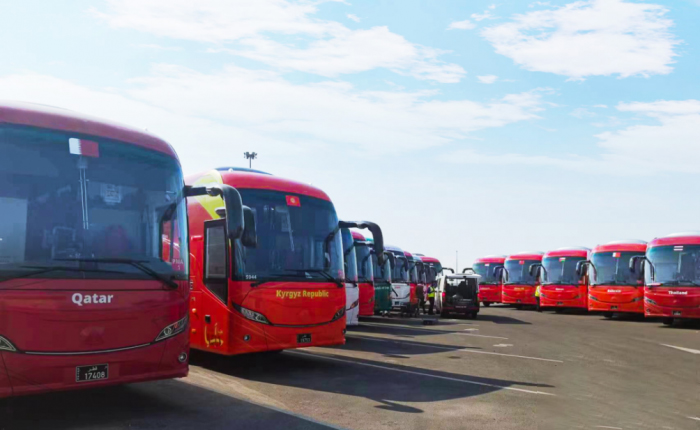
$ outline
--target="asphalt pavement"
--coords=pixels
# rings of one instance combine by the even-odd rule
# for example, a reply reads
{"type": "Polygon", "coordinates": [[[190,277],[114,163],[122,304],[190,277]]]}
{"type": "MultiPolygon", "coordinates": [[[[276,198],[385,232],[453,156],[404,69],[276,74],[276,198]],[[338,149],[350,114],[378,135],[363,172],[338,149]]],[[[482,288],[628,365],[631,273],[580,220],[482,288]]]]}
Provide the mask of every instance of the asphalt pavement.
{"type": "Polygon", "coordinates": [[[477,320],[443,319],[436,325],[424,327],[418,319],[373,317],[362,319],[360,326],[349,328],[345,347],[313,348],[227,358],[193,351],[189,378],[37,396],[0,401],[0,429],[277,429],[571,429],[700,429],[700,324],[669,328],[659,322],[635,318],[605,319],[601,316],[576,313],[540,313],[503,306],[483,308],[477,320]]]}

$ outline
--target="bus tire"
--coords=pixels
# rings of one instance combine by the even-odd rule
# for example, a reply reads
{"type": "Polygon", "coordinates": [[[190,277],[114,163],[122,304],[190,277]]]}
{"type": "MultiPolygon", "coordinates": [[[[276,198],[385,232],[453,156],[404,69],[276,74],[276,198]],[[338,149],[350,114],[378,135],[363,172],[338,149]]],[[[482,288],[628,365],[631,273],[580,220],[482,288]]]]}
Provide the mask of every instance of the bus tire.
{"type": "Polygon", "coordinates": [[[489,302],[483,302],[483,305],[486,307],[488,307],[492,304],[489,302]]]}
{"type": "Polygon", "coordinates": [[[613,313],[611,312],[604,312],[603,315],[604,318],[607,319],[612,319],[613,317],[613,313]]]}
{"type": "Polygon", "coordinates": [[[663,318],[662,321],[663,324],[667,326],[672,326],[674,322],[674,318],[663,318]]]}

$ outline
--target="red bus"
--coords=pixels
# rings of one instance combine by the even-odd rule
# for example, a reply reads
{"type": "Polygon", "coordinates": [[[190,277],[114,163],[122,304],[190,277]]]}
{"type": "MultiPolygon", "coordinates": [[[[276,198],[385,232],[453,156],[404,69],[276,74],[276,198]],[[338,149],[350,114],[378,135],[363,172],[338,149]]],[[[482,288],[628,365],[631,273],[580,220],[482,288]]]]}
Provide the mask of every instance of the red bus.
{"type": "Polygon", "coordinates": [[[225,184],[238,190],[245,206],[243,233],[238,238],[227,241],[227,213],[220,211],[221,201],[218,197],[202,196],[188,199],[191,242],[191,277],[192,290],[190,303],[191,343],[193,348],[228,355],[314,346],[344,344],[346,300],[343,252],[338,218],[332,202],[326,193],[312,186],[262,173],[239,168],[220,168],[215,170],[186,178],[188,185],[201,186],[225,184]]]}
{"type": "Polygon", "coordinates": [[[443,269],[442,265],[438,259],[432,257],[428,257],[421,254],[415,254],[420,257],[423,262],[426,275],[426,285],[432,284],[436,279],[438,275],[442,273],[443,269]]]}
{"type": "MultiPolygon", "coordinates": [[[[584,264],[591,268],[586,271],[589,277],[588,300],[588,311],[603,312],[604,318],[612,318],[614,313],[633,313],[644,314],[644,300],[643,275],[639,273],[632,273],[629,269],[630,260],[636,256],[645,256],[647,245],[645,241],[635,240],[622,240],[596,246],[590,254],[590,260],[584,264]]],[[[584,270],[582,268],[579,273],[583,274],[584,270]]]]}
{"type": "Polygon", "coordinates": [[[512,304],[519,308],[525,305],[536,305],[535,293],[537,284],[537,278],[530,270],[531,265],[541,263],[544,253],[540,252],[523,252],[506,257],[502,271],[497,269],[496,278],[503,281],[502,292],[502,303],[508,304],[512,304]]]}
{"type": "Polygon", "coordinates": [[[580,269],[581,262],[586,262],[591,249],[583,247],[570,247],[547,252],[544,256],[541,264],[533,264],[532,272],[539,267],[540,295],[540,305],[541,309],[550,308],[561,310],[568,308],[577,308],[588,309],[588,285],[587,278],[580,269]]]}
{"type": "Polygon", "coordinates": [[[0,104],[0,214],[0,307],[0,397],[187,376],[188,370],[189,335],[186,331],[188,323],[188,231],[184,181],[178,157],[168,143],[142,131],[62,109],[30,104],[0,104]]]}
{"type": "Polygon", "coordinates": [[[493,255],[477,259],[472,266],[472,270],[477,274],[481,276],[479,280],[479,300],[486,307],[493,303],[502,303],[502,287],[501,280],[496,276],[497,269],[504,267],[506,256],[499,256],[493,255]]]}
{"type": "Polygon", "coordinates": [[[354,252],[355,250],[358,269],[359,295],[359,316],[371,316],[375,315],[375,280],[373,266],[372,255],[377,253],[380,257],[381,265],[385,264],[385,254],[383,248],[383,239],[380,228],[376,224],[366,223],[359,223],[366,225],[372,232],[373,236],[372,240],[353,230],[352,234],[354,241],[354,252]]]}
{"type": "Polygon", "coordinates": [[[416,306],[420,307],[420,303],[426,301],[425,291],[426,293],[426,284],[427,276],[426,271],[427,265],[424,263],[419,255],[413,254],[409,260],[410,264],[410,276],[411,282],[416,285],[413,289],[413,293],[415,297],[416,306]]]}
{"type": "Polygon", "coordinates": [[[675,319],[700,319],[700,233],[679,233],[652,240],[648,245],[646,255],[642,257],[633,257],[630,262],[630,270],[634,273],[642,272],[645,278],[644,299],[644,312],[646,317],[662,317],[664,325],[672,325],[675,319]]]}

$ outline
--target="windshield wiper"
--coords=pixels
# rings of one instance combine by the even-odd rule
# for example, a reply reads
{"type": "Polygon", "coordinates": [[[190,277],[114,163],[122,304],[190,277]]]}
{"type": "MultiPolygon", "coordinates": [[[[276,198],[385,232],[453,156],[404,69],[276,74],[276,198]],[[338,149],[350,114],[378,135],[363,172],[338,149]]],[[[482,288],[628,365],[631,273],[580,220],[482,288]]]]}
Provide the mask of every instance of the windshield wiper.
{"type": "Polygon", "coordinates": [[[159,280],[167,286],[173,289],[177,289],[179,287],[177,283],[170,278],[167,277],[144,265],[148,261],[123,258],[77,258],[73,259],[56,259],[56,261],[74,261],[84,263],[95,263],[118,264],[125,264],[130,265],[140,270],[154,279],[159,280]]]}
{"type": "Polygon", "coordinates": [[[685,285],[696,286],[700,286],[700,283],[696,283],[695,281],[687,280],[676,280],[672,281],[662,282],[659,286],[681,286],[685,285]]]}
{"type": "Polygon", "coordinates": [[[334,283],[340,288],[344,288],[344,283],[339,280],[335,278],[324,270],[318,269],[285,269],[283,270],[291,271],[299,273],[316,273],[321,275],[325,278],[334,283]]]}
{"type": "Polygon", "coordinates": [[[74,267],[64,266],[19,266],[20,268],[33,269],[42,269],[40,270],[34,271],[16,276],[11,276],[0,278],[0,283],[11,280],[16,279],[26,278],[46,273],[57,271],[84,272],[114,273],[122,274],[125,272],[117,271],[113,271],[98,269],[83,269],[74,267]]]}

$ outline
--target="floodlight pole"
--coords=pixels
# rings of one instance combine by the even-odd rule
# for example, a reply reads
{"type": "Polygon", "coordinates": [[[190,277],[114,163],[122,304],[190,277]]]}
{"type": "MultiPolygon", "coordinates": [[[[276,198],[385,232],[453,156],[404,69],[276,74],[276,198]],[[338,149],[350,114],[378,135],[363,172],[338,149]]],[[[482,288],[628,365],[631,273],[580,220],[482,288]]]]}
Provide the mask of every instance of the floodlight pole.
{"type": "Polygon", "coordinates": [[[253,169],[252,168],[252,160],[257,158],[257,155],[259,155],[255,152],[245,152],[244,155],[245,158],[249,160],[249,168],[253,169]]]}

